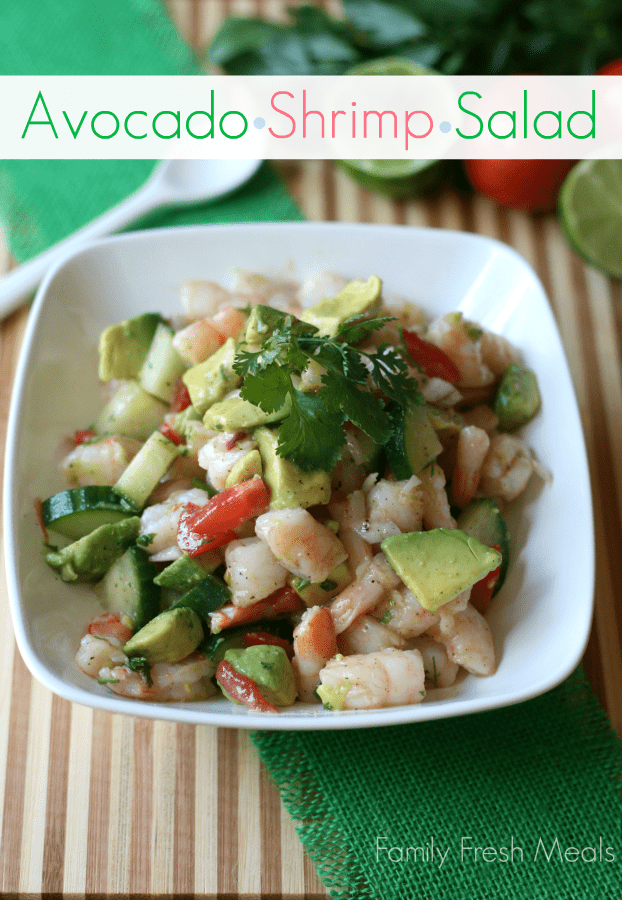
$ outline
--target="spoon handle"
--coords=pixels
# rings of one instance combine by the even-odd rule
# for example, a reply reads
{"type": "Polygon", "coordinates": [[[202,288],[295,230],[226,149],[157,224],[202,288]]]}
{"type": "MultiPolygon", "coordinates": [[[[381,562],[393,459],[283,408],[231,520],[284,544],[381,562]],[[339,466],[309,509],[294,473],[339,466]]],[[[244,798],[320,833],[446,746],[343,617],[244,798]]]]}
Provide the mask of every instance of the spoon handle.
{"type": "Polygon", "coordinates": [[[107,235],[134,221],[161,203],[165,199],[157,186],[149,182],[136,192],[84,227],[17,268],[0,279],[0,320],[21,305],[36,288],[49,268],[79,248],[89,240],[107,235]]]}

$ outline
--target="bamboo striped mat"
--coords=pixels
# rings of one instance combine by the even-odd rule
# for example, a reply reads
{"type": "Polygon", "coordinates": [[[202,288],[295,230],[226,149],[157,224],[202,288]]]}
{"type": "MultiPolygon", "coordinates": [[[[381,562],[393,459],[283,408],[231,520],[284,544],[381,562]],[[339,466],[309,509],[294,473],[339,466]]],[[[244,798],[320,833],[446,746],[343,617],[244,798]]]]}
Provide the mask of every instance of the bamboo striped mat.
{"type": "MultiPolygon", "coordinates": [[[[176,896],[317,898],[327,894],[301,847],[292,823],[245,732],[131,719],[93,711],[56,698],[31,678],[14,646],[6,602],[4,574],[0,572],[0,633],[2,685],[0,704],[0,896],[37,897],[41,895],[176,896]]],[[[420,202],[393,203],[361,191],[327,161],[287,162],[278,166],[308,219],[388,223],[469,230],[497,238],[515,247],[536,269],[551,300],[567,352],[584,425],[591,467],[596,523],[597,567],[595,623],[584,660],[585,670],[617,730],[622,736],[622,654],[620,638],[622,607],[622,287],[581,263],[565,244],[554,217],[536,218],[499,210],[481,198],[466,198],[449,191],[420,202]]],[[[266,0],[174,0],[168,5],[184,36],[197,47],[202,46],[224,15],[232,13],[282,18],[285,3],[266,0]]],[[[0,327],[0,441],[4,444],[11,383],[27,313],[15,314],[0,327]]],[[[5,272],[11,261],[0,247],[0,265],[5,272]]]]}

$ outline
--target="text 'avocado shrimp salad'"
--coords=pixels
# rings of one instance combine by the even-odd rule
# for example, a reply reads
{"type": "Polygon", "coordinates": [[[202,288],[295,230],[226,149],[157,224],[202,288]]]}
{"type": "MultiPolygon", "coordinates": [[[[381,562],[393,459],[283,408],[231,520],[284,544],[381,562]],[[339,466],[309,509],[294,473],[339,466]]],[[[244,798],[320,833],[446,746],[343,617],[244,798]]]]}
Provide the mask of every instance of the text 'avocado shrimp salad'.
{"type": "Polygon", "coordinates": [[[154,701],[203,701],[218,692],[254,711],[274,713],[299,701],[333,711],[370,709],[421,702],[430,689],[451,687],[462,669],[477,676],[490,676],[497,668],[492,638],[484,614],[505,578],[510,560],[510,539],[502,509],[526,488],[532,475],[549,478],[517,431],[540,411],[540,397],[535,374],[521,364],[517,351],[503,338],[454,313],[428,321],[420,308],[399,299],[385,304],[379,277],[352,281],[327,272],[301,284],[240,271],[233,292],[211,282],[188,281],[181,288],[185,316],[170,320],[149,312],[107,328],[101,336],[99,372],[108,400],[92,428],[77,432],[61,467],[69,487],[37,505],[46,541],[45,560],[66,582],[91,582],[104,610],[89,623],[75,658],[80,669],[119,696],[154,701]]]}

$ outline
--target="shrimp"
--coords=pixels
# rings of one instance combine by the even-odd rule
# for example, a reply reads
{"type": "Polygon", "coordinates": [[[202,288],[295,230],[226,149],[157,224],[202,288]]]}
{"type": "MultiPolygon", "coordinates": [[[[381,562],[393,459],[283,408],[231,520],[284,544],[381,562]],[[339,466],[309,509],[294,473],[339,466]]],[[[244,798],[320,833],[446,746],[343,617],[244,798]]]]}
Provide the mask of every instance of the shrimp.
{"type": "Polygon", "coordinates": [[[248,607],[267,597],[285,584],[289,573],[279,562],[268,545],[256,536],[233,541],[226,546],[225,558],[227,569],[225,578],[233,593],[232,600],[233,606],[248,607]]]}
{"type": "Polygon", "coordinates": [[[294,657],[292,664],[295,675],[299,699],[304,702],[313,702],[317,699],[314,693],[320,682],[319,674],[326,664],[338,651],[333,621],[328,609],[317,606],[304,611],[300,624],[294,629],[294,657]]]}
{"type": "Polygon", "coordinates": [[[410,639],[422,634],[439,621],[439,616],[423,608],[410,590],[403,586],[393,591],[376,607],[372,614],[376,618],[384,622],[389,629],[406,639],[410,639]]]}
{"type": "Polygon", "coordinates": [[[487,433],[480,428],[470,425],[460,430],[457,446],[456,459],[450,494],[452,505],[463,509],[475,495],[478,485],[482,466],[490,445],[490,439],[487,433]]]}
{"type": "Polygon", "coordinates": [[[427,636],[422,636],[413,641],[413,648],[419,650],[422,656],[426,681],[429,687],[440,688],[447,688],[452,686],[455,681],[458,672],[459,666],[449,655],[445,647],[440,643],[427,636]]]}
{"type": "Polygon", "coordinates": [[[479,387],[490,384],[495,381],[495,376],[483,360],[481,342],[482,333],[480,329],[463,318],[462,313],[458,312],[435,319],[430,325],[426,334],[426,339],[440,348],[448,355],[460,371],[461,377],[458,387],[479,387]]]}
{"type": "Polygon", "coordinates": [[[367,526],[361,536],[370,543],[381,542],[385,537],[403,532],[409,532],[421,529],[423,510],[423,492],[420,479],[415,476],[403,481],[390,481],[383,478],[376,482],[377,474],[371,474],[362,486],[367,502],[367,526]]]}
{"type": "Polygon", "coordinates": [[[339,651],[345,655],[366,654],[379,651],[391,647],[398,649],[404,649],[407,641],[396,632],[392,630],[370,615],[361,615],[343,632],[339,636],[339,651]]]}
{"type": "Polygon", "coordinates": [[[465,425],[478,427],[488,433],[494,432],[498,424],[499,418],[488,405],[480,404],[464,412],[462,416],[465,425]]]}
{"type": "Polygon", "coordinates": [[[214,488],[220,491],[225,488],[227,476],[235,464],[245,456],[249,451],[257,448],[257,442],[243,433],[231,433],[225,432],[216,435],[208,440],[198,451],[198,460],[201,467],[206,470],[209,481],[214,488]]]}
{"type": "Polygon", "coordinates": [[[240,310],[233,306],[226,306],[213,316],[211,322],[215,329],[222,335],[225,340],[231,336],[237,342],[246,323],[246,315],[240,310]]]}
{"type": "Polygon", "coordinates": [[[328,297],[334,297],[338,295],[348,283],[348,278],[329,271],[325,271],[308,278],[298,289],[297,294],[297,298],[302,307],[307,307],[315,304],[328,297]]]}
{"type": "Polygon", "coordinates": [[[198,653],[193,653],[180,662],[174,663],[157,663],[149,668],[150,685],[142,674],[131,670],[125,666],[105,667],[100,670],[99,676],[113,692],[127,698],[163,702],[205,700],[215,693],[215,688],[210,680],[216,670],[212,661],[198,653]]]}
{"type": "Polygon", "coordinates": [[[446,481],[444,473],[437,463],[433,464],[420,472],[419,477],[421,481],[423,493],[423,524],[427,530],[441,527],[448,528],[456,528],[456,523],[451,514],[445,487],[446,481]]]}
{"type": "Polygon", "coordinates": [[[197,280],[187,280],[182,283],[180,293],[181,303],[188,318],[195,319],[214,315],[223,304],[230,303],[232,298],[230,293],[220,285],[214,282],[197,280]]]}
{"type": "Polygon", "coordinates": [[[75,447],[62,461],[60,467],[70,487],[81,487],[91,485],[114,485],[119,479],[142,445],[140,441],[128,437],[110,436],[92,443],[83,443],[75,447]]]}
{"type": "Polygon", "coordinates": [[[343,709],[373,709],[421,702],[425,694],[424,682],[425,678],[423,660],[419,651],[388,648],[378,652],[331,659],[320,673],[320,681],[323,686],[334,688],[343,693],[343,709]]]}
{"type": "Polygon", "coordinates": [[[184,506],[190,502],[203,507],[209,500],[209,495],[203,490],[196,488],[171,494],[166,501],[154,504],[146,508],[141,515],[140,535],[150,535],[152,541],[144,548],[159,561],[173,560],[182,555],[177,542],[177,531],[180,517],[184,506]]]}
{"type": "Polygon", "coordinates": [[[428,403],[447,408],[454,406],[461,401],[462,396],[459,390],[451,383],[437,377],[431,377],[421,385],[420,390],[423,396],[428,403]]]}
{"type": "Polygon", "coordinates": [[[119,614],[105,613],[93,618],[90,622],[86,633],[81,640],[75,659],[79,668],[89,676],[96,678],[101,668],[122,664],[127,660],[121,649],[131,637],[133,632],[127,625],[122,622],[119,614]]]}
{"type": "Polygon", "coordinates": [[[445,647],[450,659],[471,673],[482,676],[492,675],[496,668],[495,652],[490,630],[485,618],[469,603],[464,611],[457,612],[452,616],[447,616],[443,622],[429,629],[429,635],[445,647]]]}
{"type": "Polygon", "coordinates": [[[211,633],[216,634],[225,629],[235,626],[256,622],[262,619],[273,619],[280,615],[297,612],[304,608],[304,604],[299,595],[291,587],[285,587],[278,590],[265,599],[246,607],[235,606],[231,603],[227,603],[214,612],[209,614],[211,633]]]}
{"type": "Polygon", "coordinates": [[[526,487],[536,466],[530,450],[524,441],[514,436],[507,434],[497,434],[492,437],[487,455],[484,460],[481,472],[480,489],[485,496],[500,497],[506,501],[510,501],[517,497],[526,487]]]}
{"type": "Polygon", "coordinates": [[[520,362],[520,354],[503,336],[484,330],[481,339],[481,348],[482,358],[486,366],[497,376],[501,376],[512,363],[520,362]]]}
{"type": "Polygon", "coordinates": [[[281,565],[293,574],[316,584],[326,580],[334,568],[347,559],[347,553],[342,543],[330,529],[315,520],[307,509],[293,509],[273,510],[259,516],[256,521],[255,530],[258,537],[267,544],[281,565]]]}
{"type": "Polygon", "coordinates": [[[329,512],[333,519],[339,523],[339,537],[348,555],[349,567],[357,578],[366,567],[373,557],[371,546],[353,529],[350,516],[351,506],[348,498],[347,500],[333,500],[328,507],[329,512]]]}
{"type": "Polygon", "coordinates": [[[204,361],[219,349],[225,341],[225,337],[214,326],[209,318],[204,318],[192,323],[175,334],[172,340],[173,347],[185,362],[191,365],[195,365],[204,361]]]}
{"type": "Polygon", "coordinates": [[[385,593],[400,584],[400,579],[388,563],[383,553],[378,553],[372,559],[360,576],[343,590],[331,603],[330,610],[335,626],[336,633],[340,634],[359,616],[375,607],[385,593]]]}

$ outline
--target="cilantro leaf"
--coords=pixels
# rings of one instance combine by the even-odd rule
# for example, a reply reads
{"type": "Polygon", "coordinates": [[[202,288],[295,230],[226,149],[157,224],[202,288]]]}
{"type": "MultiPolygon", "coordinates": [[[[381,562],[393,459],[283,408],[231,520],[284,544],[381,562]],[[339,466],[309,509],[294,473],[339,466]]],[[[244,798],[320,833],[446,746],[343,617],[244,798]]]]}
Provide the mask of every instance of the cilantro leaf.
{"type": "Polygon", "coordinates": [[[292,407],[289,414],[280,425],[278,451],[279,455],[291,459],[303,470],[322,469],[329,472],[337,464],[347,437],[342,427],[345,417],[342,413],[327,406],[321,391],[317,393],[305,392],[292,388],[290,392],[292,407]]]}
{"type": "Polygon", "coordinates": [[[240,392],[241,397],[259,407],[265,412],[270,413],[280,409],[289,392],[291,384],[291,378],[287,370],[276,365],[270,365],[260,376],[252,375],[247,375],[240,392]]]}
{"type": "Polygon", "coordinates": [[[363,342],[373,331],[381,329],[387,322],[396,321],[394,317],[389,316],[370,319],[361,319],[360,316],[353,316],[346,320],[339,326],[336,337],[342,338],[348,343],[355,346],[363,342]]]}

